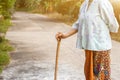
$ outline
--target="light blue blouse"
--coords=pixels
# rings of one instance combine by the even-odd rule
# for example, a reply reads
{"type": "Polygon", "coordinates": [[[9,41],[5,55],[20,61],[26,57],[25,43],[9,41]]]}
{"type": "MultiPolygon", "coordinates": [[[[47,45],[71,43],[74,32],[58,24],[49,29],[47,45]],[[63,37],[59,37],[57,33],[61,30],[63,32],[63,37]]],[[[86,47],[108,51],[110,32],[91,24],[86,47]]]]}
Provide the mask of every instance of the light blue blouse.
{"type": "Polygon", "coordinates": [[[88,1],[90,0],[85,0],[81,6],[78,20],[72,25],[72,29],[73,28],[78,30],[77,37],[76,47],[82,49],[98,51],[108,50],[112,48],[111,38],[109,32],[112,32],[117,33],[118,31],[119,25],[115,17],[112,5],[111,4],[109,1],[110,0],[93,0],[89,7],[88,6],[88,1]]]}

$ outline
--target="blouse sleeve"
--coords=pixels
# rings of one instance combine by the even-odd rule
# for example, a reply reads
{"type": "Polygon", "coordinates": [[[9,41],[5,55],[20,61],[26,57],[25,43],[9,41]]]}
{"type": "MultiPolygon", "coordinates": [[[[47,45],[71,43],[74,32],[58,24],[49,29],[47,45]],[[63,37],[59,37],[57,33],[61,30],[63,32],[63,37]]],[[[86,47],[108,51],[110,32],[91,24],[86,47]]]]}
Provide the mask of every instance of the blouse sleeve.
{"type": "Polygon", "coordinates": [[[78,20],[74,23],[73,23],[72,27],[73,29],[77,29],[78,31],[79,23],[79,17],[78,20]]]}
{"type": "Polygon", "coordinates": [[[110,2],[111,1],[106,0],[102,1],[104,0],[99,0],[101,1],[100,4],[100,8],[99,6],[100,11],[100,15],[103,20],[106,24],[107,26],[108,24],[109,31],[112,32],[117,33],[119,28],[119,25],[115,16],[113,8],[110,2]]]}

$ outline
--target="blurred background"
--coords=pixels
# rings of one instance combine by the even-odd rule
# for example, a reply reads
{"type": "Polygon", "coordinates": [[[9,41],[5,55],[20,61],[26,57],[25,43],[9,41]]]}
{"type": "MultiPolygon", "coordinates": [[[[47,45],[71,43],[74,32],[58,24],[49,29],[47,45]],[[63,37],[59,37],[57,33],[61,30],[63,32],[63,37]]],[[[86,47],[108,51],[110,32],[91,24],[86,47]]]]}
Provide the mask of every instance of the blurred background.
{"type": "MultiPolygon", "coordinates": [[[[5,26],[5,24],[10,25],[9,20],[11,16],[11,14],[12,14],[16,11],[25,11],[33,13],[37,13],[46,15],[59,21],[65,22],[67,24],[72,25],[74,21],[78,18],[79,9],[81,5],[84,0],[0,0],[0,25],[2,26],[4,23],[4,27],[0,27],[0,32],[4,32],[6,31],[8,27],[5,26]]],[[[113,5],[115,12],[115,14],[120,24],[120,20],[119,17],[120,19],[119,13],[120,15],[120,0],[111,0],[111,2],[113,5]]],[[[112,34],[112,38],[115,40],[120,41],[120,29],[118,34],[112,34]]]]}
{"type": "MultiPolygon", "coordinates": [[[[9,27],[12,26],[11,19],[13,18],[12,16],[14,13],[19,11],[20,12],[24,12],[41,14],[49,17],[50,18],[55,20],[58,21],[66,23],[67,25],[71,25],[75,22],[78,17],[79,9],[81,5],[84,0],[0,0],[0,70],[1,72],[4,66],[5,65],[6,65],[10,62],[9,57],[8,52],[13,50],[13,49],[9,43],[8,40],[5,39],[6,32],[7,32],[9,27]]],[[[115,14],[116,17],[120,25],[120,0],[111,0],[111,2],[113,6],[115,14]]],[[[112,33],[112,39],[117,41],[120,42],[120,28],[118,33],[112,33]]]]}
{"type": "MultiPolygon", "coordinates": [[[[69,27],[77,20],[79,11],[81,5],[84,0],[0,0],[0,74],[2,71],[10,62],[11,61],[12,63],[8,66],[6,70],[5,69],[3,75],[5,79],[6,80],[23,80],[22,78],[27,76],[25,80],[31,80],[30,78],[40,77],[44,77],[40,80],[46,80],[48,79],[42,79],[47,76],[50,77],[54,76],[50,73],[54,71],[53,66],[54,68],[55,53],[56,45],[56,41],[54,36],[57,31],[65,31],[70,29],[69,27]],[[22,79],[15,79],[17,78],[21,78],[22,79]],[[38,66],[32,66],[34,65],[32,64],[36,65],[38,66]],[[7,29],[12,29],[10,30],[7,29]],[[23,67],[20,66],[22,65],[23,67]]],[[[79,80],[84,80],[83,67],[84,58],[84,54],[78,54],[83,52],[76,49],[75,46],[71,46],[71,45],[75,45],[75,36],[72,37],[67,41],[62,43],[61,48],[61,62],[62,66],[61,73],[63,78],[68,74],[70,75],[70,77],[74,76],[74,78],[80,77],[80,79],[79,80]],[[80,75],[76,74],[75,69],[79,72],[81,70],[80,75]],[[70,64],[70,66],[65,67],[66,64],[70,64]],[[71,69],[73,74],[69,74],[69,73],[71,73],[71,69]],[[74,53],[79,53],[77,54],[72,54],[74,53]]],[[[119,59],[120,57],[119,53],[120,39],[120,28],[118,33],[112,33],[111,35],[113,40],[113,52],[111,52],[116,54],[111,54],[114,65],[112,64],[113,75],[113,79],[111,80],[119,80],[120,70],[120,66],[118,65],[120,61],[119,59]]],[[[114,9],[115,15],[120,25],[120,0],[110,0],[112,4],[114,9]]],[[[72,80],[77,80],[79,79],[69,79],[72,80]]],[[[0,75],[0,80],[1,80],[1,74],[0,75]]],[[[53,80],[54,79],[50,79],[48,80],[53,80]]],[[[60,80],[64,80],[65,79],[60,79],[60,80]]],[[[32,80],[36,80],[38,79],[34,79],[32,80]]]]}

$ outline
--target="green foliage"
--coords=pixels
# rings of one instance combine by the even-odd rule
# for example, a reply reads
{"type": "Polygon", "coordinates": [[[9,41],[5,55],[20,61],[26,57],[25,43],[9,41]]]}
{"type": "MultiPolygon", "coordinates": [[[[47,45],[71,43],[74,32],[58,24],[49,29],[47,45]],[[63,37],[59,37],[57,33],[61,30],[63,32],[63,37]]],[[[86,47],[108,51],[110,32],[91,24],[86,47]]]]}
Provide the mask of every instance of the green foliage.
{"type": "Polygon", "coordinates": [[[0,14],[2,14],[2,5],[0,5],[0,14]]]}
{"type": "Polygon", "coordinates": [[[9,64],[10,60],[9,61],[10,57],[7,52],[1,52],[0,50],[0,66],[4,65],[4,66],[9,64]]]}
{"type": "Polygon", "coordinates": [[[7,20],[2,20],[0,23],[0,32],[2,33],[6,33],[7,29],[8,31],[9,26],[11,26],[11,24],[10,19],[5,19],[7,20]]]}
{"type": "Polygon", "coordinates": [[[3,37],[2,39],[2,42],[0,44],[0,51],[4,51],[8,52],[13,50],[13,46],[12,48],[10,44],[9,43],[7,39],[6,41],[3,37]]]}
{"type": "Polygon", "coordinates": [[[4,66],[0,66],[0,73],[2,73],[3,67],[4,66]]]}
{"type": "Polygon", "coordinates": [[[27,11],[31,10],[36,9],[34,8],[38,7],[39,4],[41,0],[16,0],[16,9],[19,10],[29,10],[27,11]]]}
{"type": "Polygon", "coordinates": [[[8,53],[9,51],[13,51],[14,50],[12,46],[9,44],[8,40],[6,40],[3,36],[2,41],[1,43],[0,41],[0,73],[1,73],[4,67],[9,64],[10,60],[10,57],[8,53]]]}
{"type": "Polygon", "coordinates": [[[10,18],[11,13],[13,13],[14,4],[16,0],[0,0],[0,15],[1,13],[4,17],[6,19],[10,18]]]}
{"type": "MultiPolygon", "coordinates": [[[[13,11],[15,0],[0,0],[0,34],[3,33],[5,34],[6,33],[8,29],[11,24],[10,21],[11,15],[13,12],[13,11]]],[[[7,40],[5,40],[4,36],[0,36],[0,72],[1,74],[3,67],[4,69],[4,66],[8,65],[10,61],[10,55],[9,57],[8,52],[13,50],[13,48],[12,48],[7,40]]]]}
{"type": "Polygon", "coordinates": [[[10,63],[10,57],[8,53],[6,52],[4,52],[0,51],[0,73],[2,73],[3,68],[10,63]]]}
{"type": "MultiPolygon", "coordinates": [[[[11,15],[14,11],[14,5],[16,0],[0,0],[0,34],[3,34],[4,33],[5,34],[7,31],[9,27],[10,25],[11,27],[11,22],[10,21],[11,15]]],[[[4,67],[9,64],[10,60],[10,55],[9,57],[8,52],[13,50],[13,49],[10,45],[8,41],[7,39],[6,41],[4,34],[3,36],[0,35],[0,73],[1,73],[4,67]]]]}

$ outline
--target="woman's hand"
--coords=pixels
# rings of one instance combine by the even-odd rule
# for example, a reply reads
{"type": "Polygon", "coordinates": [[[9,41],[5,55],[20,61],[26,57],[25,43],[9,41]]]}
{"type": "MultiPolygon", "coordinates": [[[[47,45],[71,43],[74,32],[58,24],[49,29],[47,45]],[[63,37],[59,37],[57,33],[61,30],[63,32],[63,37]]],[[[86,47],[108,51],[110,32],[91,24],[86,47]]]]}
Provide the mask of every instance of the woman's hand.
{"type": "Polygon", "coordinates": [[[58,32],[55,37],[56,37],[57,40],[59,41],[59,40],[67,38],[78,32],[78,30],[76,29],[71,29],[70,31],[64,34],[62,32],[58,32]]]}
{"type": "Polygon", "coordinates": [[[58,32],[55,37],[56,37],[57,40],[59,41],[59,40],[67,38],[67,35],[62,33],[63,32],[58,32]]]}

